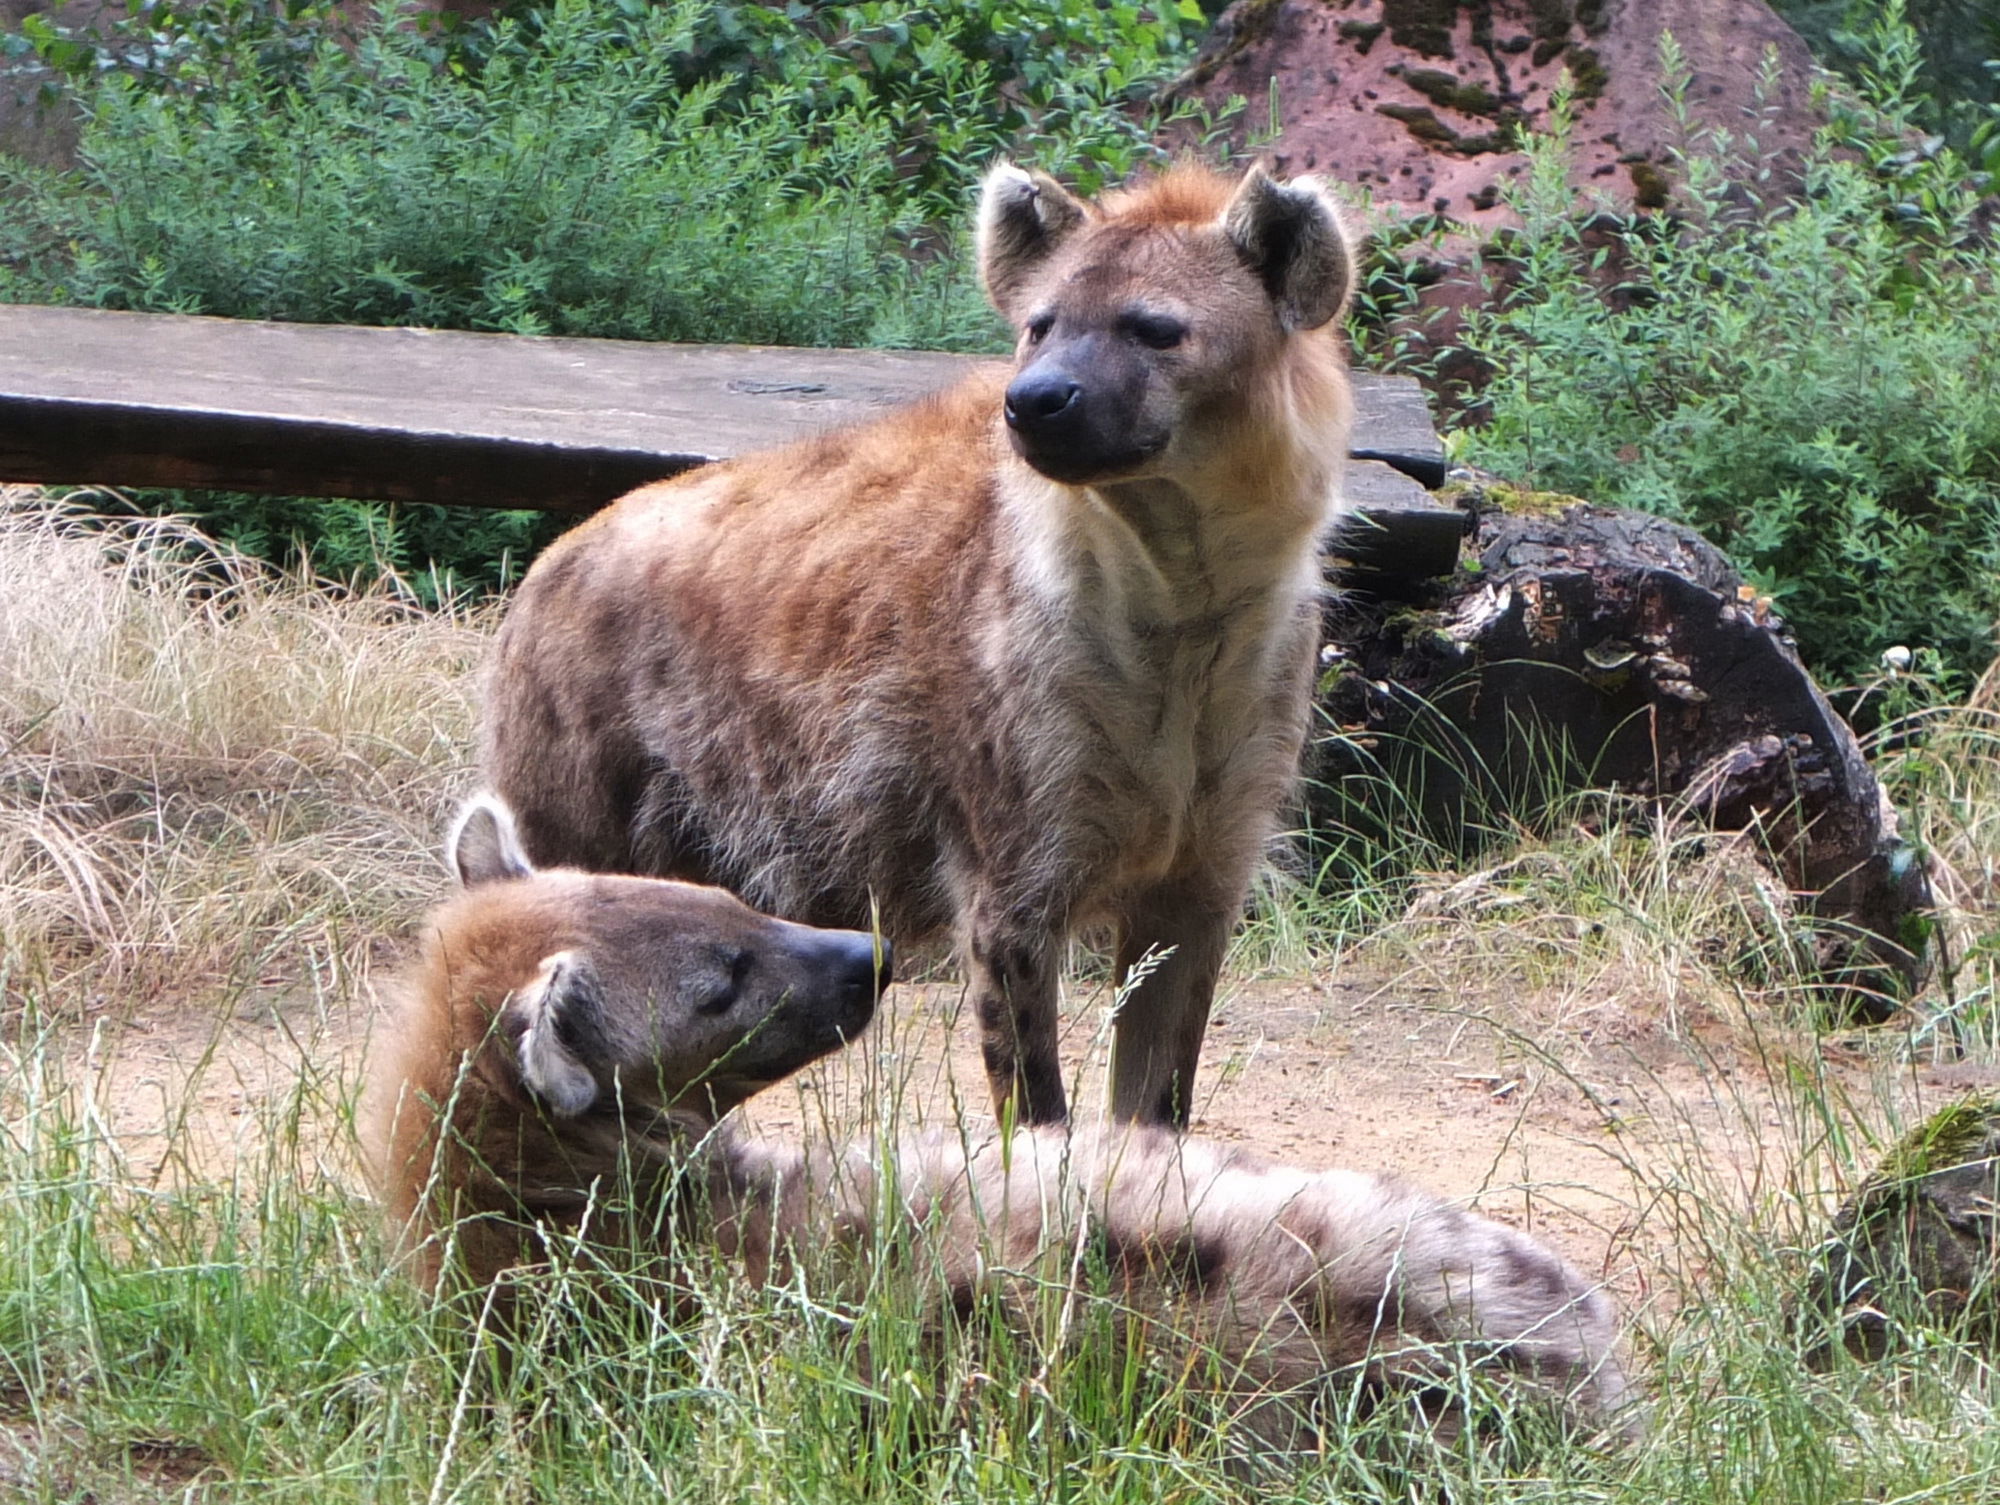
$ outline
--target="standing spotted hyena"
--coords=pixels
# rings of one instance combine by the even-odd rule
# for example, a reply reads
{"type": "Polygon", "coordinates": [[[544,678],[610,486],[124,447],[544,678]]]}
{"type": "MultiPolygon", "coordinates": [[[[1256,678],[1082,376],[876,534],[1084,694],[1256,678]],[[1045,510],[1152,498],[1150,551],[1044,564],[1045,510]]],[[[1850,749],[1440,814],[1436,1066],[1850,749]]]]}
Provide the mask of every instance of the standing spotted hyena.
{"type": "Polygon", "coordinates": [[[1316,183],[1182,168],[1087,204],[1047,177],[1002,164],[987,177],[977,226],[981,274],[994,305],[1020,331],[1016,361],[879,421],[641,488],[556,543],[523,582],[501,636],[484,718],[485,767],[535,862],[714,881],[792,920],[881,927],[897,941],[952,931],[965,964],[996,1104],[1012,1096],[1024,1121],[1060,1121],[1066,1110],[1056,1046],[1058,968],[1066,934],[1084,922],[1115,925],[1119,975],[1152,949],[1166,957],[1129,996],[1115,1025],[1111,1106],[1121,1117],[1183,1124],[1218,967],[1299,760],[1317,638],[1318,542],[1334,509],[1351,405],[1336,321],[1352,284],[1352,252],[1336,209],[1316,183]]]}

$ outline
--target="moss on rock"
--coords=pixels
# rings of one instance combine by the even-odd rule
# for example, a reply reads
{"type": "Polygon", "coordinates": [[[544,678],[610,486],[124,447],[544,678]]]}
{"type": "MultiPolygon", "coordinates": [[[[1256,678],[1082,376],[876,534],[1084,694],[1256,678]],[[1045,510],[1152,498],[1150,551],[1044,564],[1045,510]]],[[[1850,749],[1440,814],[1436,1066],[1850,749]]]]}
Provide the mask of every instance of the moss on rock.
{"type": "Polygon", "coordinates": [[[1428,57],[1454,58],[1453,34],[1461,7],[1460,0],[1383,0],[1381,15],[1395,43],[1428,57]]]}
{"type": "Polygon", "coordinates": [[[1628,164],[1628,171],[1633,187],[1635,206],[1645,209],[1665,209],[1671,201],[1671,179],[1661,167],[1651,161],[1641,160],[1628,164]]]}
{"type": "Polygon", "coordinates": [[[1558,517],[1573,507],[1585,505],[1583,498],[1559,492],[1535,490],[1493,480],[1448,484],[1436,493],[1438,499],[1454,506],[1495,509],[1510,516],[1529,517],[1558,517]]]}
{"type": "Polygon", "coordinates": [[[1401,122],[1411,135],[1420,141],[1443,147],[1454,147],[1460,140],[1459,134],[1443,123],[1430,107],[1383,103],[1376,106],[1377,113],[1401,122]]]}
{"type": "Polygon", "coordinates": [[[1575,95],[1579,100],[1588,101],[1601,97],[1609,80],[1609,73],[1596,50],[1586,47],[1573,47],[1569,49],[1567,62],[1572,77],[1575,95]]]}
{"type": "Polygon", "coordinates": [[[1900,1140],[1838,1214],[1811,1275],[1802,1316],[1831,1324],[1825,1340],[1809,1346],[1808,1358],[1821,1362],[1836,1341],[1864,1358],[1880,1356],[1908,1327],[1931,1326],[1989,1345],[2000,1339],[2000,1247],[1993,1210],[2000,1201],[2000,1096],[1975,1094],[1943,1108],[1900,1140]]]}
{"type": "Polygon", "coordinates": [[[1463,114],[1491,117],[1499,111],[1502,102],[1482,85],[1464,83],[1451,73],[1435,69],[1413,68],[1402,72],[1403,81],[1437,105],[1463,114]]]}
{"type": "Polygon", "coordinates": [[[1358,54],[1365,56],[1385,30],[1384,22],[1376,21],[1349,20],[1341,22],[1338,28],[1339,35],[1355,44],[1358,54]]]}

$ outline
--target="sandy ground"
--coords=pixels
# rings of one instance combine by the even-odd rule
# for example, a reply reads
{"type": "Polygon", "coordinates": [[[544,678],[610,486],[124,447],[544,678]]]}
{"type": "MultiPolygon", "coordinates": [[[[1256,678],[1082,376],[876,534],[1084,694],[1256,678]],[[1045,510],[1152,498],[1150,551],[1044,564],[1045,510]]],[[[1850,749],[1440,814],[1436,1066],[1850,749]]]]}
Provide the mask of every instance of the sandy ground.
{"type": "MultiPolygon", "coordinates": [[[[1747,1210],[1775,1228],[1811,1228],[1853,1165],[1912,1116],[1967,1088],[2000,1082],[1992,1067],[1903,1065],[1888,1034],[1828,1043],[1764,1020],[1670,1013],[1653,1000],[1598,985],[1583,999],[1566,990],[1465,993],[1348,968],[1288,980],[1227,978],[1209,1034],[1195,1131],[1292,1163],[1394,1171],[1549,1238],[1638,1309],[1669,1307],[1702,1275],[1703,1220],[1747,1210]],[[1844,1155],[1823,1153],[1829,1137],[1847,1137],[1844,1155]]],[[[317,996],[277,986],[222,1018],[110,1017],[63,1032],[54,1053],[68,1082],[90,1084],[88,1099],[135,1181],[170,1181],[270,1166],[260,1149],[278,1125],[333,1175],[359,1183],[351,1141],[332,1105],[350,1101],[362,1073],[378,988],[360,986],[317,996]]],[[[746,1116],[755,1132],[850,1131],[883,1113],[901,1130],[990,1116],[971,1022],[956,1026],[962,990],[946,981],[898,985],[874,1028],[851,1050],[751,1104],[746,1116]]],[[[1073,981],[1066,992],[1064,1049],[1082,1116],[1100,1104],[1109,991],[1101,982],[1073,981]]]]}

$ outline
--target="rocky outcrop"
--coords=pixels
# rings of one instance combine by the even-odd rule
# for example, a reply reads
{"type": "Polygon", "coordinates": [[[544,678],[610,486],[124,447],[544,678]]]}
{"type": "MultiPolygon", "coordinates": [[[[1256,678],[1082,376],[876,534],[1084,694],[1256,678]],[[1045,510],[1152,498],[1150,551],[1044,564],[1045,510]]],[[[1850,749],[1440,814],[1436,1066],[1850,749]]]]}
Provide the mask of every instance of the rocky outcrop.
{"type": "Polygon", "coordinates": [[[1281,133],[1267,150],[1284,172],[1314,171],[1363,186],[1380,202],[1476,224],[1506,222],[1501,188],[1527,170],[1518,135],[1543,124],[1556,80],[1567,70],[1577,104],[1573,181],[1639,207],[1662,207],[1671,199],[1676,125],[1662,96],[1661,36],[1670,32],[1687,62],[1687,106],[1694,123],[1756,138],[1759,156],[1780,168],[1797,160],[1814,127],[1808,93],[1813,64],[1803,40],[1760,0],[1238,0],[1220,18],[1177,93],[1219,105],[1235,94],[1248,99],[1247,119],[1262,126],[1274,90],[1281,133]]]}
{"type": "Polygon", "coordinates": [[[1994,1348],[2000,1336],[2000,1097],[1975,1094],[1948,1105],[1907,1134],[1839,1211],[1812,1266],[1805,1300],[1795,1314],[1809,1364],[1826,1368],[1837,1343],[1861,1358],[1876,1359],[1927,1329],[1994,1348]]]}

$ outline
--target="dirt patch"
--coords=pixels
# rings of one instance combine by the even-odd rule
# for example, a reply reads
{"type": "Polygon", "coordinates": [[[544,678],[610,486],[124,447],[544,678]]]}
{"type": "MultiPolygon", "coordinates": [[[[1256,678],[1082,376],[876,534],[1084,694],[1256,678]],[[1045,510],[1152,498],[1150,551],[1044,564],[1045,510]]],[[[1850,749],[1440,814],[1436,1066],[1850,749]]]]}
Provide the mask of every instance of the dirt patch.
{"type": "MultiPolygon", "coordinates": [[[[1843,1117],[1837,1134],[1866,1154],[1916,1113],[2000,1074],[1964,1064],[1917,1071],[1892,1065],[1886,1037],[1829,1046],[1765,1020],[1668,1011],[1655,1000],[1607,989],[1583,1000],[1559,990],[1470,992],[1346,967],[1318,977],[1226,979],[1207,1043],[1195,1131],[1301,1166],[1391,1170],[1552,1240],[1582,1267],[1602,1273],[1630,1306],[1656,1307],[1701,1274],[1704,1223],[1747,1213],[1793,1231],[1813,1225],[1860,1167],[1828,1161],[1828,1112],[1843,1117]]],[[[250,997],[222,1018],[103,1018],[52,1041],[66,1081],[88,1084],[89,1103],[135,1183],[168,1184],[261,1164],[312,1165],[359,1185],[348,1122],[375,1009],[364,986],[335,998],[282,989],[250,997]],[[290,1141],[281,1157],[267,1155],[276,1136],[290,1141]]],[[[855,1048],[755,1102],[745,1117],[757,1133],[858,1132],[881,1120],[902,1132],[991,1119],[973,1028],[958,1021],[963,990],[949,981],[899,986],[879,1022],[855,1048]]],[[[1064,1050],[1080,1116],[1102,1109],[1110,989],[1087,979],[1066,990],[1064,1050]]]]}

